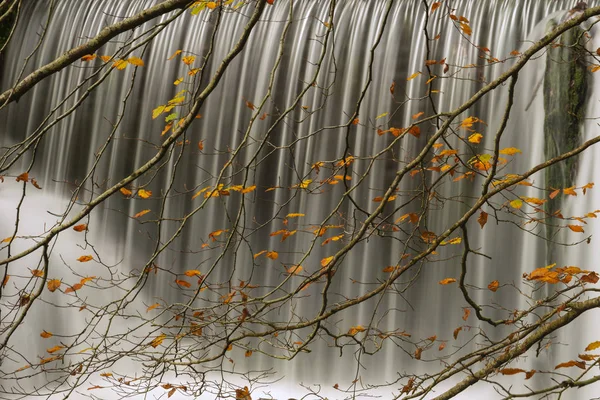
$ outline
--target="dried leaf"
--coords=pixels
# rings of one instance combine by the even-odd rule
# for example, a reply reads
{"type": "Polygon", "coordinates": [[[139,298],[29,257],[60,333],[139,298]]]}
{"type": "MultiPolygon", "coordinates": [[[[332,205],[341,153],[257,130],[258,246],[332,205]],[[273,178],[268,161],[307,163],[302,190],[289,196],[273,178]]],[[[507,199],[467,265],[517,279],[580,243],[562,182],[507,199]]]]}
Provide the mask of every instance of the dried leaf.
{"type": "Polygon", "coordinates": [[[440,285],[445,285],[456,282],[456,279],[454,278],[446,278],[440,281],[439,282],[440,285]]]}
{"type": "Polygon", "coordinates": [[[487,222],[488,218],[488,214],[486,212],[482,211],[481,212],[477,220],[481,227],[482,230],[483,228],[487,222]]]}
{"type": "Polygon", "coordinates": [[[40,334],[40,336],[43,338],[49,338],[53,336],[53,334],[49,332],[44,330],[44,332],[43,330],[40,334]]]}
{"type": "Polygon", "coordinates": [[[144,198],[142,199],[147,199],[151,197],[152,196],[152,192],[148,190],[143,189],[139,189],[137,193],[139,197],[144,198]]]}
{"type": "Polygon", "coordinates": [[[50,292],[53,292],[58,289],[61,285],[61,280],[57,279],[52,279],[47,282],[47,287],[50,292]]]}
{"type": "Polygon", "coordinates": [[[567,225],[567,226],[571,231],[575,232],[584,233],[584,230],[582,226],[578,225],[567,225]]]}
{"type": "Polygon", "coordinates": [[[88,262],[92,260],[93,260],[93,256],[89,255],[85,255],[81,256],[76,260],[83,263],[84,262],[88,262]]]}
{"type": "Polygon", "coordinates": [[[80,225],[76,225],[72,228],[77,232],[81,232],[87,230],[87,224],[78,224],[80,225]]]}
{"type": "Polygon", "coordinates": [[[151,211],[150,209],[146,209],[137,213],[132,217],[135,219],[136,219],[144,215],[145,215],[151,211]]]}
{"type": "Polygon", "coordinates": [[[499,286],[499,282],[497,280],[494,280],[488,285],[488,289],[493,292],[496,292],[498,290],[499,286]]]}

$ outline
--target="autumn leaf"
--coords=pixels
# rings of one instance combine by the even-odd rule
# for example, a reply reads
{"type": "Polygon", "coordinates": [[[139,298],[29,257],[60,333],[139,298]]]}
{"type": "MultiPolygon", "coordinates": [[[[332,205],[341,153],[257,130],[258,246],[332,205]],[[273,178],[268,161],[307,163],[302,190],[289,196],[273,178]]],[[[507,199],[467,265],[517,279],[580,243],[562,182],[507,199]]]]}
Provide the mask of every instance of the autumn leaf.
{"type": "Polygon", "coordinates": [[[65,347],[61,345],[57,345],[47,349],[46,351],[51,354],[56,352],[64,348],[65,347]]]}
{"type": "Polygon", "coordinates": [[[522,369],[514,368],[505,368],[498,371],[503,375],[514,375],[520,373],[526,373],[526,371],[522,369]]]}
{"type": "Polygon", "coordinates": [[[166,110],[167,106],[165,105],[161,105],[152,110],[152,119],[156,119],[159,116],[166,110]]]}
{"type": "Polygon", "coordinates": [[[148,307],[146,312],[148,312],[158,307],[159,307],[160,304],[158,303],[156,303],[148,307]]]}
{"type": "Polygon", "coordinates": [[[85,62],[94,60],[97,56],[96,54],[88,54],[83,56],[82,56],[80,60],[85,62]]]}
{"type": "Polygon", "coordinates": [[[177,56],[178,55],[182,53],[182,50],[177,50],[166,60],[171,60],[177,56]]]}
{"type": "Polygon", "coordinates": [[[349,329],[348,334],[352,336],[356,335],[357,333],[364,332],[366,329],[361,325],[356,325],[358,326],[354,326],[349,329]]]}
{"type": "Polygon", "coordinates": [[[131,64],[135,66],[140,66],[138,67],[144,66],[144,63],[142,59],[138,57],[130,57],[127,61],[131,64]]]}
{"type": "Polygon", "coordinates": [[[40,336],[43,338],[49,338],[53,336],[53,334],[49,332],[44,330],[44,332],[43,330],[40,334],[40,336]]]}
{"type": "Polygon", "coordinates": [[[189,277],[198,276],[202,275],[200,274],[202,273],[198,270],[192,269],[194,270],[188,270],[184,272],[185,275],[189,277]]]}
{"type": "Polygon", "coordinates": [[[330,256],[330,257],[323,258],[321,261],[321,266],[323,267],[327,267],[334,258],[334,256],[330,256]]]}
{"type": "Polygon", "coordinates": [[[472,143],[476,143],[477,144],[481,143],[482,137],[483,139],[483,135],[479,133],[474,133],[468,137],[468,141],[472,143]]]}
{"type": "Polygon", "coordinates": [[[567,226],[571,231],[575,232],[584,233],[584,230],[582,226],[578,225],[567,225],[567,226]]]}
{"type": "Polygon", "coordinates": [[[137,213],[132,217],[135,219],[136,219],[144,215],[145,215],[151,211],[150,209],[146,209],[137,213]]]}
{"type": "Polygon", "coordinates": [[[468,308],[464,308],[463,311],[463,318],[462,316],[463,321],[467,321],[468,318],[471,312],[472,311],[468,308]]]}
{"type": "Polygon", "coordinates": [[[125,188],[121,188],[120,191],[122,194],[128,197],[130,197],[132,194],[133,193],[129,190],[125,188]]]}
{"type": "Polygon", "coordinates": [[[568,188],[564,188],[563,191],[564,194],[573,196],[577,196],[577,194],[574,189],[574,187],[570,187],[568,188]]]}
{"type": "Polygon", "coordinates": [[[461,22],[460,25],[461,30],[466,34],[466,35],[471,36],[472,32],[472,30],[470,26],[466,23],[461,22]]]}
{"type": "Polygon", "coordinates": [[[407,78],[407,81],[409,81],[415,78],[421,74],[420,70],[419,72],[416,72],[412,74],[412,75],[407,78]]]}
{"type": "Polygon", "coordinates": [[[256,185],[251,185],[253,186],[247,187],[241,190],[242,195],[243,194],[246,194],[251,192],[255,190],[256,189],[256,185]]]}
{"type": "Polygon", "coordinates": [[[61,280],[57,279],[52,279],[48,281],[47,286],[49,291],[52,292],[53,292],[58,289],[61,285],[61,280]]]}
{"type": "Polygon", "coordinates": [[[298,213],[290,213],[286,215],[286,218],[291,218],[304,217],[305,215],[306,214],[298,213]]]}
{"type": "Polygon", "coordinates": [[[446,278],[440,281],[439,282],[440,285],[445,285],[456,282],[456,279],[452,278],[446,278]]]}
{"type": "Polygon", "coordinates": [[[304,268],[300,265],[293,265],[288,268],[286,268],[287,273],[290,275],[296,275],[300,273],[303,269],[304,268]]]}
{"type": "Polygon", "coordinates": [[[16,182],[28,182],[29,179],[28,172],[23,172],[25,173],[22,173],[16,177],[16,182]]]}
{"type": "Polygon", "coordinates": [[[508,155],[513,155],[518,153],[522,153],[521,150],[513,147],[508,147],[510,148],[501,149],[499,152],[499,154],[508,155]]]}
{"type": "Polygon", "coordinates": [[[488,214],[486,212],[482,211],[481,212],[477,220],[481,227],[482,230],[483,228],[487,222],[488,218],[488,214]]]}
{"type": "Polygon", "coordinates": [[[497,280],[494,280],[488,285],[488,289],[493,292],[496,292],[498,290],[499,286],[499,282],[497,280]]]}
{"type": "Polygon", "coordinates": [[[436,11],[441,5],[441,2],[436,2],[432,3],[431,7],[431,11],[432,13],[436,11]]]}
{"type": "Polygon", "coordinates": [[[600,341],[595,341],[591,343],[585,348],[585,351],[592,351],[597,349],[600,348],[600,341]]]}
{"type": "Polygon", "coordinates": [[[414,355],[415,359],[420,360],[421,358],[423,349],[419,347],[415,350],[415,351],[414,355]]]}
{"type": "Polygon", "coordinates": [[[142,199],[147,199],[151,197],[152,196],[152,192],[144,189],[139,189],[137,193],[139,197],[144,198],[142,199]]]}
{"type": "Polygon", "coordinates": [[[8,284],[10,277],[10,275],[6,274],[3,280],[2,287],[4,288],[8,284]]]}
{"type": "Polygon", "coordinates": [[[87,224],[78,224],[80,225],[76,225],[72,228],[77,232],[81,232],[87,230],[87,224]]]}
{"type": "Polygon", "coordinates": [[[164,334],[162,334],[160,335],[152,340],[152,341],[148,344],[154,348],[158,347],[163,341],[166,337],[166,335],[164,334]]]}
{"type": "Polygon", "coordinates": [[[192,285],[188,282],[184,280],[175,280],[175,281],[178,285],[188,288],[192,287],[190,286],[192,285]]]}
{"type": "Polygon", "coordinates": [[[182,62],[187,65],[191,65],[195,60],[196,57],[194,56],[186,56],[182,58],[182,62]]]}
{"type": "Polygon", "coordinates": [[[456,328],[453,332],[453,336],[456,341],[458,336],[458,335],[460,331],[462,331],[463,328],[461,327],[456,328]]]}
{"type": "Polygon", "coordinates": [[[112,66],[118,70],[122,70],[126,68],[128,64],[128,62],[129,61],[120,59],[114,61],[112,66]]]}
{"type": "Polygon", "coordinates": [[[92,260],[93,260],[93,256],[89,255],[85,255],[81,256],[76,260],[83,263],[84,262],[88,262],[92,260]]]}
{"type": "Polygon", "coordinates": [[[577,361],[573,360],[571,361],[570,361],[558,364],[555,368],[556,369],[562,368],[577,367],[581,369],[585,369],[586,367],[586,365],[584,361],[577,361]]]}
{"type": "Polygon", "coordinates": [[[521,199],[515,199],[510,202],[510,206],[516,209],[520,209],[522,207],[523,203],[521,199]]]}
{"type": "Polygon", "coordinates": [[[278,257],[278,253],[275,251],[268,251],[266,255],[269,258],[273,260],[276,260],[278,257]]]}

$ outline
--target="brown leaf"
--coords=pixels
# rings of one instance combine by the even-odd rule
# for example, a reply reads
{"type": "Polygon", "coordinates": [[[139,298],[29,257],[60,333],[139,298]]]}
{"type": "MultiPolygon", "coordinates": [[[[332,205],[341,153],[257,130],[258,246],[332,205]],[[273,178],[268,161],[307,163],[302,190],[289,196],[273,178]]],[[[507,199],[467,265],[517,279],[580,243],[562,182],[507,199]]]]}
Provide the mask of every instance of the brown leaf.
{"type": "Polygon", "coordinates": [[[471,310],[469,308],[465,308],[463,309],[464,311],[462,319],[465,321],[467,320],[470,314],[471,310]]]}
{"type": "Polygon", "coordinates": [[[455,329],[453,333],[453,336],[456,341],[457,338],[459,333],[463,328],[461,327],[459,327],[455,329]]]}
{"type": "Polygon", "coordinates": [[[414,358],[415,356],[415,359],[420,360],[421,358],[422,353],[423,349],[419,347],[415,350],[414,358]]]}
{"type": "Polygon", "coordinates": [[[498,372],[501,373],[503,375],[514,375],[520,373],[526,373],[526,371],[522,369],[514,368],[504,368],[506,369],[502,369],[498,372]]]}
{"type": "Polygon", "coordinates": [[[20,181],[26,182],[30,181],[29,180],[28,172],[24,172],[16,177],[16,182],[22,182],[20,181]]]}

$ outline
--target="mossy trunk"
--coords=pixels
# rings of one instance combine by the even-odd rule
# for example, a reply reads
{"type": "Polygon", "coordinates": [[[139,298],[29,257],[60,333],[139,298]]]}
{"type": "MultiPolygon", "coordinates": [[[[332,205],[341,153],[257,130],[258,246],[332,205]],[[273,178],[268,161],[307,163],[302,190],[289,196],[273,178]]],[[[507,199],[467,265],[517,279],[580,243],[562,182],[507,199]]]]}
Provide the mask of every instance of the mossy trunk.
{"type": "MultiPolygon", "coordinates": [[[[552,45],[548,47],[546,67],[544,79],[544,99],[545,119],[544,124],[545,158],[550,159],[575,148],[581,144],[581,127],[585,112],[584,107],[587,96],[588,74],[585,63],[585,53],[583,45],[584,37],[584,31],[579,27],[575,27],[566,32],[552,45]]],[[[553,190],[567,188],[575,185],[577,171],[578,157],[573,157],[547,168],[545,174],[545,185],[547,190],[553,190]]],[[[557,226],[561,221],[555,214],[561,207],[561,195],[546,203],[546,212],[550,215],[546,229],[548,262],[553,262],[552,241],[556,240],[557,226]]],[[[551,21],[549,28],[556,26],[556,21],[551,21]]]]}

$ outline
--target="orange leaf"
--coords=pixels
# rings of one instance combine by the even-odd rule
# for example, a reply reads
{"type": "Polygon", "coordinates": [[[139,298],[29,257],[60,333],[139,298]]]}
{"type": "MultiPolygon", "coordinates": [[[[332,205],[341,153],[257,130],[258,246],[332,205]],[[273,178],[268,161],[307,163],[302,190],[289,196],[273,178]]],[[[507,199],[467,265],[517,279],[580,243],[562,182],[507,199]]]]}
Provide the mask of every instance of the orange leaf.
{"type": "Polygon", "coordinates": [[[163,341],[166,337],[166,335],[165,334],[161,334],[150,342],[149,345],[153,347],[154,348],[158,347],[163,341]]]}
{"type": "Polygon", "coordinates": [[[188,288],[192,287],[190,286],[192,285],[188,282],[184,280],[175,280],[175,281],[178,285],[188,288]]]}
{"type": "Polygon", "coordinates": [[[462,327],[459,327],[455,329],[453,333],[453,336],[456,341],[457,338],[459,333],[462,329],[462,327]]]}
{"type": "Polygon", "coordinates": [[[24,172],[16,177],[16,182],[21,182],[19,181],[28,182],[29,178],[28,176],[28,172],[24,172]]]}
{"type": "Polygon", "coordinates": [[[286,269],[288,274],[292,275],[296,275],[300,273],[303,269],[304,268],[300,265],[294,265],[287,268],[286,269]]]}
{"type": "Polygon", "coordinates": [[[452,278],[446,278],[440,281],[439,282],[440,285],[445,285],[456,282],[456,279],[452,278]]]}
{"type": "Polygon", "coordinates": [[[554,199],[559,193],[560,195],[560,189],[557,189],[553,191],[549,196],[550,199],[554,199]]]}
{"type": "Polygon", "coordinates": [[[506,369],[501,369],[499,372],[503,375],[514,375],[520,373],[526,373],[526,371],[522,369],[514,368],[504,368],[506,369]]]}
{"type": "Polygon", "coordinates": [[[40,336],[43,338],[49,338],[53,336],[53,334],[44,330],[44,332],[43,330],[40,334],[40,336]]]}
{"type": "Polygon", "coordinates": [[[585,369],[586,367],[586,365],[584,361],[577,361],[574,360],[558,364],[555,368],[555,369],[573,367],[577,367],[581,369],[585,369]]]}
{"type": "Polygon", "coordinates": [[[156,303],[152,305],[147,308],[147,312],[148,312],[156,308],[161,304],[158,303],[156,303]]]}
{"type": "Polygon", "coordinates": [[[432,13],[441,6],[441,2],[434,2],[431,6],[431,11],[432,13]]]}
{"type": "Polygon", "coordinates": [[[577,194],[574,189],[575,189],[574,187],[571,187],[563,189],[563,193],[567,195],[576,196],[577,196],[577,194]]]}
{"type": "Polygon", "coordinates": [[[251,350],[247,350],[245,353],[245,357],[249,357],[251,356],[253,352],[251,350]]]}
{"type": "Polygon", "coordinates": [[[151,191],[143,190],[145,189],[140,189],[137,194],[138,194],[138,196],[144,199],[150,198],[152,196],[152,192],[151,191]]]}
{"type": "Polygon", "coordinates": [[[495,292],[497,291],[499,286],[499,282],[497,280],[493,280],[488,286],[488,289],[493,292],[495,292]]]}
{"type": "Polygon", "coordinates": [[[49,291],[52,292],[53,292],[61,286],[61,281],[58,279],[52,279],[48,281],[47,286],[49,291]]]}
{"type": "Polygon", "coordinates": [[[7,284],[10,278],[10,275],[6,274],[3,280],[2,287],[6,287],[7,284]]]}
{"type": "Polygon", "coordinates": [[[268,251],[266,255],[267,257],[273,260],[276,260],[278,257],[278,253],[275,251],[268,251]]]}
{"type": "Polygon", "coordinates": [[[321,261],[321,266],[323,267],[327,267],[334,258],[334,256],[330,256],[330,257],[323,258],[321,261]]]}
{"type": "Polygon", "coordinates": [[[125,188],[121,188],[120,191],[122,194],[128,197],[130,197],[132,194],[133,193],[129,190],[125,188]]]}
{"type": "Polygon", "coordinates": [[[94,60],[97,56],[96,54],[89,54],[82,56],[80,60],[83,61],[90,61],[94,60]]]}
{"type": "Polygon", "coordinates": [[[568,228],[574,232],[577,232],[584,233],[584,230],[582,226],[576,225],[567,225],[568,228]]]}
{"type": "Polygon", "coordinates": [[[77,232],[81,232],[87,230],[87,224],[81,224],[80,225],[76,225],[72,228],[77,232]]]}
{"type": "Polygon", "coordinates": [[[78,258],[77,261],[82,262],[88,262],[92,260],[93,260],[93,256],[89,255],[83,255],[78,258]]]}
{"type": "Polygon", "coordinates": [[[184,274],[189,277],[198,276],[202,275],[200,274],[202,273],[198,270],[186,270],[184,274]]]}
{"type": "Polygon", "coordinates": [[[47,352],[51,354],[56,352],[65,347],[61,345],[57,345],[47,349],[47,352]]]}
{"type": "Polygon", "coordinates": [[[148,209],[144,209],[146,210],[143,210],[137,213],[132,217],[135,219],[136,219],[150,212],[152,210],[148,209]]]}

